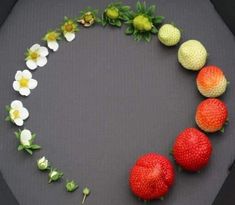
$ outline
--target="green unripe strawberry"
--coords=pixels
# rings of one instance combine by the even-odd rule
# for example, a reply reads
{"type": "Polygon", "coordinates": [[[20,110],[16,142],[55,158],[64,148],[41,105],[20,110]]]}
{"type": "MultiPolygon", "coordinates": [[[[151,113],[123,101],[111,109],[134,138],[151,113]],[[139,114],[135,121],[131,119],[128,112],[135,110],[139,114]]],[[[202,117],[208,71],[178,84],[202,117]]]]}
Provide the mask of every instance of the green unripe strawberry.
{"type": "Polygon", "coordinates": [[[167,46],[173,46],[177,44],[180,40],[181,36],[181,33],[179,29],[171,24],[164,24],[159,30],[158,34],[158,38],[161,43],[167,46]]]}
{"type": "Polygon", "coordinates": [[[135,28],[136,29],[142,32],[146,31],[150,31],[152,28],[152,24],[149,20],[148,18],[143,15],[139,15],[135,17],[133,21],[133,25],[135,28]]]}
{"type": "Polygon", "coordinates": [[[118,8],[114,7],[111,7],[107,9],[106,12],[107,17],[109,17],[109,18],[114,20],[118,18],[119,16],[119,12],[118,8]]]}
{"type": "Polygon", "coordinates": [[[189,70],[193,70],[195,71],[199,70],[205,65],[207,58],[207,52],[205,48],[199,41],[195,40],[188,40],[181,45],[178,51],[178,60],[181,65],[185,68],[189,70]]]}

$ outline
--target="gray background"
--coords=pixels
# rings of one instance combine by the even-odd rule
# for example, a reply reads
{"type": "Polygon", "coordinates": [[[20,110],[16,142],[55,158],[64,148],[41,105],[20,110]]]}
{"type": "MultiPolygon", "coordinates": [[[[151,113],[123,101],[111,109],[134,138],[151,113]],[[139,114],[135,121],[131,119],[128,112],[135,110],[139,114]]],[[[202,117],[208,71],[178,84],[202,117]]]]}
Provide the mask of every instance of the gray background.
{"type": "MultiPolygon", "coordinates": [[[[38,86],[32,93],[29,98],[23,98],[13,91],[12,84],[16,70],[25,68],[24,53],[29,46],[39,41],[43,35],[48,29],[52,29],[61,23],[65,15],[73,17],[78,15],[79,11],[88,5],[102,10],[111,1],[105,0],[100,1],[54,0],[20,0],[0,30],[0,86],[1,90],[0,113],[1,118],[0,135],[0,168],[10,187],[21,205],[46,205],[79,204],[82,198],[81,191],[82,187],[89,186],[93,194],[87,199],[86,204],[109,205],[135,205],[144,203],[132,196],[128,187],[128,171],[138,156],[144,153],[153,151],[167,155],[177,134],[186,127],[195,126],[194,115],[196,106],[204,98],[199,95],[195,85],[196,74],[182,69],[177,62],[177,47],[167,48],[161,45],[154,37],[151,43],[135,43],[131,37],[125,37],[123,29],[104,28],[97,26],[91,29],[82,29],[73,43],[61,42],[59,52],[49,55],[49,63],[43,68],[37,70],[32,74],[39,82],[38,86]],[[25,126],[38,134],[36,142],[43,146],[43,150],[31,157],[16,150],[17,142],[13,134],[17,127],[3,121],[4,115],[3,107],[15,99],[21,99],[30,112],[30,117],[25,126]],[[46,155],[54,166],[64,171],[65,178],[78,180],[81,189],[73,194],[66,193],[62,182],[47,185],[47,174],[37,171],[35,162],[41,155],[46,155]]],[[[214,64],[222,67],[231,84],[223,99],[227,103],[230,113],[230,124],[226,129],[225,134],[218,133],[210,136],[214,149],[212,159],[208,167],[199,174],[177,173],[175,185],[163,202],[155,201],[150,204],[175,205],[210,205],[218,192],[227,174],[227,168],[234,158],[235,154],[235,131],[233,127],[235,114],[234,103],[234,86],[235,44],[233,36],[218,15],[209,1],[169,0],[147,1],[156,4],[160,15],[166,16],[166,22],[173,22],[184,30],[183,41],[190,39],[197,39],[203,42],[209,53],[208,64],[214,64]]],[[[136,1],[124,1],[133,6],[136,1]]]]}

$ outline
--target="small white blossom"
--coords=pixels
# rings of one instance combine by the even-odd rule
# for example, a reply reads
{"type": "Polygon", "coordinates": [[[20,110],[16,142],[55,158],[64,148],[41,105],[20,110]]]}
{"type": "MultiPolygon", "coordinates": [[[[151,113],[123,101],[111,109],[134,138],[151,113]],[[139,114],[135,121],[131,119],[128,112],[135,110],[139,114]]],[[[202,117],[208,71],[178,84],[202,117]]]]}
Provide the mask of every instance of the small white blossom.
{"type": "Polygon", "coordinates": [[[23,106],[22,102],[18,100],[14,100],[11,104],[10,107],[9,114],[11,121],[17,125],[18,126],[22,126],[24,124],[24,120],[25,120],[29,117],[29,113],[27,109],[23,106]]]}
{"type": "Polygon", "coordinates": [[[48,169],[49,165],[49,161],[47,160],[45,156],[41,157],[43,158],[38,159],[37,163],[38,169],[43,171],[44,170],[48,169]]]}
{"type": "Polygon", "coordinates": [[[39,66],[40,67],[42,67],[46,65],[47,63],[47,57],[49,53],[47,48],[39,45],[40,44],[35,44],[29,49],[28,50],[26,54],[26,64],[29,69],[34,70],[39,66]]]}
{"type": "Polygon", "coordinates": [[[32,75],[30,71],[26,70],[22,70],[24,71],[17,71],[15,75],[15,81],[13,83],[13,88],[14,90],[19,92],[21,96],[28,96],[30,94],[30,90],[36,88],[38,83],[37,80],[33,79],[32,80],[32,75]]]}

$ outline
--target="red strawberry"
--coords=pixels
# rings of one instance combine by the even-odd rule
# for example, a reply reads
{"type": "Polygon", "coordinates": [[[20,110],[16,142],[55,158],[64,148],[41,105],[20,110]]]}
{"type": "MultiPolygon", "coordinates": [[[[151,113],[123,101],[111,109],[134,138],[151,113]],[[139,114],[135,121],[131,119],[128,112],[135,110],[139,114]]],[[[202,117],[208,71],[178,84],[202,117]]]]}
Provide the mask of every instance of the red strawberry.
{"type": "Polygon", "coordinates": [[[130,173],[129,181],[130,187],[133,193],[140,198],[144,200],[158,199],[164,196],[168,192],[174,181],[174,170],[172,165],[170,161],[165,157],[161,155],[154,153],[149,153],[142,156],[137,160],[130,173]]]}
{"type": "Polygon", "coordinates": [[[209,139],[205,134],[198,130],[194,128],[188,128],[179,134],[175,141],[173,148],[173,156],[177,163],[178,164],[184,169],[190,171],[198,171],[208,164],[208,162],[211,156],[212,151],[212,147],[211,143],[209,139]]]}
{"type": "Polygon", "coordinates": [[[223,72],[219,67],[213,66],[207,66],[203,68],[202,68],[199,73],[196,80],[197,86],[200,93],[206,97],[217,97],[223,94],[226,90],[226,88],[228,83],[225,77],[223,72]]]}
{"type": "Polygon", "coordinates": [[[222,129],[228,117],[228,112],[225,103],[218,99],[212,98],[210,98],[203,101],[199,104],[197,108],[196,113],[195,119],[198,126],[203,130],[207,132],[215,132],[222,129]]]}

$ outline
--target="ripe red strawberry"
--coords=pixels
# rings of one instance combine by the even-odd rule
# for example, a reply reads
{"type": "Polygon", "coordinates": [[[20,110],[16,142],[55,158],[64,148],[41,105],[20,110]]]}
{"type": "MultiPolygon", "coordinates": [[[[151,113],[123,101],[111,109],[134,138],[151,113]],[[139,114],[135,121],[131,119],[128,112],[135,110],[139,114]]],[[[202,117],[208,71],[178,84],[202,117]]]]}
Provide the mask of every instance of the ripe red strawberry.
{"type": "Polygon", "coordinates": [[[198,130],[194,128],[188,128],[179,134],[175,141],[173,148],[173,156],[177,164],[178,164],[184,169],[190,171],[198,171],[207,165],[212,153],[212,147],[211,143],[209,139],[205,134],[198,130]]]}
{"type": "Polygon", "coordinates": [[[203,101],[199,104],[197,108],[196,113],[195,119],[197,124],[200,128],[206,132],[215,132],[222,129],[228,117],[228,112],[225,103],[218,99],[212,98],[210,98],[203,101]]]}
{"type": "Polygon", "coordinates": [[[140,198],[144,200],[158,199],[164,196],[168,192],[174,181],[174,170],[172,165],[170,161],[165,157],[156,153],[149,153],[142,156],[137,160],[130,173],[129,182],[130,187],[133,193],[140,198]]]}
{"type": "Polygon", "coordinates": [[[219,67],[215,66],[207,66],[203,68],[202,68],[198,74],[196,81],[199,92],[206,97],[217,97],[223,94],[226,90],[226,88],[228,83],[225,77],[223,72],[219,67]]]}

